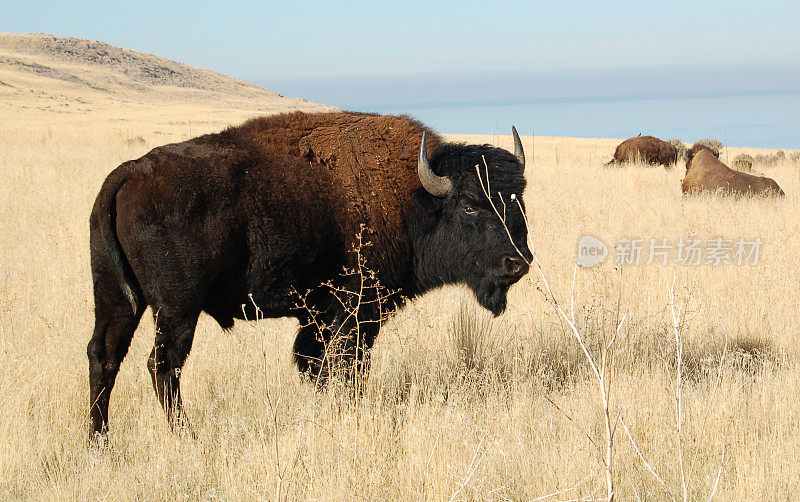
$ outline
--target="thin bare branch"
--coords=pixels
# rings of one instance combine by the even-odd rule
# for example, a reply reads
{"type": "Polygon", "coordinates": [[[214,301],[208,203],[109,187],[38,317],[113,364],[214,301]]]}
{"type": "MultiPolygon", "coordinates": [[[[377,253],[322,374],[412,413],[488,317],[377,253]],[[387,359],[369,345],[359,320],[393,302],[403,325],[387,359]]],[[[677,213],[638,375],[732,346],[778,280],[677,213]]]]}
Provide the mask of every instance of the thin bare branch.
{"type": "Polygon", "coordinates": [[[644,457],[639,448],[636,442],[633,438],[630,432],[621,415],[619,415],[619,419],[629,439],[640,459],[646,468],[655,478],[661,485],[664,489],[670,496],[672,500],[674,500],[674,496],[660,476],[657,474],[644,457]]]}
{"type": "Polygon", "coordinates": [[[585,478],[576,484],[570,487],[548,494],[529,500],[529,502],[537,502],[551,498],[570,491],[574,490],[583,485],[587,481],[594,475],[594,471],[590,471],[585,478]]]}
{"type": "Polygon", "coordinates": [[[721,479],[725,457],[726,449],[726,445],[723,444],[722,457],[715,482],[711,493],[708,500],[710,502],[713,498],[718,488],[719,483],[721,479]]]}
{"type": "Polygon", "coordinates": [[[485,437],[481,439],[475,451],[466,476],[462,483],[456,492],[454,492],[449,501],[452,502],[458,495],[466,486],[469,482],[475,472],[485,456],[485,451],[480,459],[476,462],[477,457],[482,448],[485,437]]]}

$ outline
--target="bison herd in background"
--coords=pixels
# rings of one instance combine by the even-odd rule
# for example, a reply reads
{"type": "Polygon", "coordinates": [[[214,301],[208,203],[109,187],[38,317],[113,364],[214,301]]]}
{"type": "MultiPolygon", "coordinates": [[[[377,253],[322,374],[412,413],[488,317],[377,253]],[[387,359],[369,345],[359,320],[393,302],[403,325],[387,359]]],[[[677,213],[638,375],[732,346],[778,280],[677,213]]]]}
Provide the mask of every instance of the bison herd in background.
{"type": "MultiPolygon", "coordinates": [[[[505,310],[508,289],[528,272],[531,260],[523,202],[525,156],[517,131],[513,129],[514,153],[493,146],[451,144],[411,118],[346,112],[309,114],[299,112],[255,119],[224,131],[157,148],[138,159],[123,163],[108,175],[96,199],[90,220],[90,243],[95,312],[95,331],[88,345],[91,432],[103,434],[107,431],[109,399],[120,366],[146,307],[150,306],[157,326],[154,346],[147,363],[154,390],[172,424],[185,423],[180,392],[181,369],[191,348],[198,316],[204,311],[226,330],[238,319],[250,320],[268,317],[296,317],[300,325],[293,348],[297,369],[321,384],[337,369],[348,375],[368,369],[369,351],[384,320],[407,300],[445,284],[467,284],[481,305],[497,316],[505,310]],[[348,301],[354,291],[359,292],[356,309],[348,301]]],[[[697,143],[685,152],[687,171],[682,186],[684,193],[710,192],[739,195],[784,195],[774,180],[734,171],[718,160],[719,152],[697,143]]],[[[610,165],[638,161],[669,166],[677,162],[683,146],[641,135],[620,144],[610,165]]]]}
{"type": "MultiPolygon", "coordinates": [[[[651,136],[639,135],[624,141],[616,148],[613,159],[605,164],[606,167],[638,162],[653,165],[674,166],[681,155],[686,162],[686,174],[681,184],[682,192],[686,194],[713,193],[721,195],[756,196],[784,196],[783,192],[774,180],[732,169],[719,160],[720,150],[708,142],[698,142],[686,150],[680,140],[665,141],[651,136]]],[[[735,165],[748,169],[752,168],[752,157],[747,167],[744,163],[749,155],[735,158],[735,165]]]]}

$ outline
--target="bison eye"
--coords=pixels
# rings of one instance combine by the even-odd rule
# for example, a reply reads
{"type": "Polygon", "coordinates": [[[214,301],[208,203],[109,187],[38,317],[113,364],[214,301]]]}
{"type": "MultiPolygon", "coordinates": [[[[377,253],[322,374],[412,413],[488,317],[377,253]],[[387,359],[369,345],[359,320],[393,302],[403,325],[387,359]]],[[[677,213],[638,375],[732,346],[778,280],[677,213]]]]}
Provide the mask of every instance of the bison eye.
{"type": "Polygon", "coordinates": [[[466,197],[462,197],[459,201],[461,207],[465,214],[472,216],[477,214],[477,210],[474,201],[466,197]]]}

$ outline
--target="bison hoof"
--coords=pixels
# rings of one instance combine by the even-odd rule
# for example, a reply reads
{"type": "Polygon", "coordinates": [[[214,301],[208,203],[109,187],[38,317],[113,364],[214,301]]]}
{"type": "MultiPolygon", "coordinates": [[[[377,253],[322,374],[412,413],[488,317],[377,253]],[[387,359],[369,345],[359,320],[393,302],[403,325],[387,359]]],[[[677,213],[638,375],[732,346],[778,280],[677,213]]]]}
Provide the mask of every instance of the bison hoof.
{"type": "Polygon", "coordinates": [[[111,441],[109,433],[107,429],[102,431],[90,431],[89,435],[87,439],[88,445],[93,448],[100,450],[106,450],[110,449],[110,445],[111,441]]]}

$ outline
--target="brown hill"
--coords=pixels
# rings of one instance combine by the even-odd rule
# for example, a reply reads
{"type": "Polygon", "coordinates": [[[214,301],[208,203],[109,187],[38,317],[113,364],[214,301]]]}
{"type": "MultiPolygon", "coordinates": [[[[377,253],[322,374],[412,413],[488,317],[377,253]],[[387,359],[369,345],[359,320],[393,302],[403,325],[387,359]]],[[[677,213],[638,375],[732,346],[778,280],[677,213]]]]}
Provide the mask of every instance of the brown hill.
{"type": "Polygon", "coordinates": [[[330,111],[336,108],[296,98],[285,97],[251,83],[149,54],[119,48],[103,42],[41,34],[18,34],[0,33],[0,120],[33,118],[37,120],[67,115],[73,120],[80,121],[81,116],[93,118],[122,119],[135,112],[137,118],[144,118],[154,113],[175,118],[177,109],[183,110],[177,116],[200,120],[210,113],[215,115],[211,122],[226,121],[226,116],[242,117],[296,110],[313,111],[330,111]]]}

